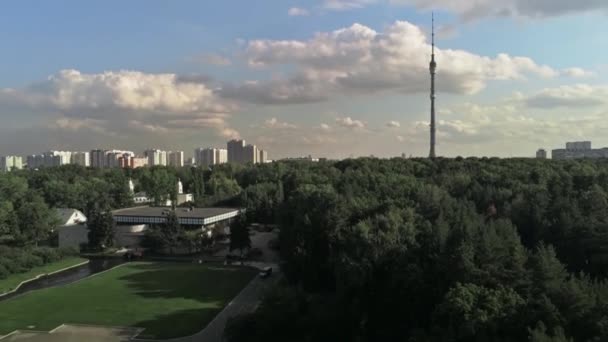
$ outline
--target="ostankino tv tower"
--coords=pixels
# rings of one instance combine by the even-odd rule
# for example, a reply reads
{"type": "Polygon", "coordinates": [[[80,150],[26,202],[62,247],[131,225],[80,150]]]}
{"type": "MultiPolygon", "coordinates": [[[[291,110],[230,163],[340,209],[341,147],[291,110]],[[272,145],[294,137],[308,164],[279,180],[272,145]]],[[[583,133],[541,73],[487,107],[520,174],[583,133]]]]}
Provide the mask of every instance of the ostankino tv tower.
{"type": "Polygon", "coordinates": [[[435,77],[437,64],[435,61],[435,57],[434,50],[435,46],[434,41],[435,34],[434,33],[434,12],[432,15],[432,52],[430,66],[429,66],[431,77],[431,91],[430,95],[431,105],[431,110],[430,133],[430,151],[429,158],[435,158],[436,156],[435,148],[436,140],[436,133],[435,110],[435,77]]]}

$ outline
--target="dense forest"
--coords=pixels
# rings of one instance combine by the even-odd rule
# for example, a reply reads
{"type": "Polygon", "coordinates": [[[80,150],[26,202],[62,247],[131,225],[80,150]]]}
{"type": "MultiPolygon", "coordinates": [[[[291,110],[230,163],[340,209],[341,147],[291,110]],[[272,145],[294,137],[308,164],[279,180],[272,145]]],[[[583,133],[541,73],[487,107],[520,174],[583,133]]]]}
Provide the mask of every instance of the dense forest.
{"type": "Polygon", "coordinates": [[[0,174],[0,234],[10,246],[29,246],[45,240],[53,223],[52,208],[65,207],[80,209],[89,215],[132,204],[127,182],[132,179],[138,191],[145,191],[158,203],[175,195],[175,184],[180,178],[186,191],[194,194],[196,206],[226,205],[247,207],[248,222],[277,223],[280,227],[279,242],[284,280],[271,291],[255,313],[232,321],[225,332],[230,342],[259,341],[608,341],[608,184],[608,161],[562,161],[523,159],[399,159],[385,160],[364,158],[317,163],[295,161],[253,166],[223,165],[212,169],[159,167],[134,170],[96,170],[72,166],[0,174]]]}
{"type": "MultiPolygon", "coordinates": [[[[286,281],[268,294],[256,313],[233,321],[225,332],[231,341],[608,341],[608,285],[605,281],[608,268],[608,163],[604,161],[580,161],[562,162],[520,159],[457,159],[453,160],[389,160],[361,159],[327,163],[274,166],[281,180],[284,201],[274,213],[280,225],[280,247],[286,281]]],[[[238,180],[247,189],[269,187],[275,182],[267,176],[254,176],[270,170],[251,169],[238,180]]]]}

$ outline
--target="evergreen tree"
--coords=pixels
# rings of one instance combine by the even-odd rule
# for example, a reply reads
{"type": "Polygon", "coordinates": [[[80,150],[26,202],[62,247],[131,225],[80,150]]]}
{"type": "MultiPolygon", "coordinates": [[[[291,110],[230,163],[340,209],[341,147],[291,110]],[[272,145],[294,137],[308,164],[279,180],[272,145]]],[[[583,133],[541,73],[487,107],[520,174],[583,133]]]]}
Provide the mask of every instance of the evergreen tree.
{"type": "Polygon", "coordinates": [[[249,232],[248,223],[245,215],[241,214],[234,220],[230,226],[230,251],[238,249],[242,257],[243,251],[251,247],[251,241],[249,232]]]}
{"type": "Polygon", "coordinates": [[[115,229],[115,223],[111,212],[107,210],[98,211],[92,209],[89,213],[87,224],[89,232],[88,233],[89,246],[93,249],[98,250],[102,250],[113,246],[115,229]]]}

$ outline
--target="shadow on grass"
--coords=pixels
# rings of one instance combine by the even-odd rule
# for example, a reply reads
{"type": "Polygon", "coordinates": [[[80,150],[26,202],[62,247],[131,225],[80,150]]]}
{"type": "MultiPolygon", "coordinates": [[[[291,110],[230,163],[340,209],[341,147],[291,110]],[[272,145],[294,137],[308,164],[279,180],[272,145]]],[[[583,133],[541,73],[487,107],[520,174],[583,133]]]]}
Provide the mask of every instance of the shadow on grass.
{"type": "Polygon", "coordinates": [[[145,339],[158,340],[190,336],[197,333],[206,327],[209,322],[216,316],[219,310],[211,309],[188,309],[166,314],[160,315],[153,319],[139,322],[133,325],[145,329],[134,339],[145,339]]]}
{"type": "Polygon", "coordinates": [[[136,264],[128,266],[137,270],[137,272],[119,278],[127,283],[128,287],[132,289],[136,295],[146,298],[176,299],[175,305],[171,306],[171,310],[164,312],[151,320],[139,322],[133,326],[146,328],[139,338],[159,339],[186,336],[193,334],[203,329],[227,303],[243,289],[255,275],[254,270],[210,264],[206,265],[173,263],[157,263],[153,264],[136,264]]]}

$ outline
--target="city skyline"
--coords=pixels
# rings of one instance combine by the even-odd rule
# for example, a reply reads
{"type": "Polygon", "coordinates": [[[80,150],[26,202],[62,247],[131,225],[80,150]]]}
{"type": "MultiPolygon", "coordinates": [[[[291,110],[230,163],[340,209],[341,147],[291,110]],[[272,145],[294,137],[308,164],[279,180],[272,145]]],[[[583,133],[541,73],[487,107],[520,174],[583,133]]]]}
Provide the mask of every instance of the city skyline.
{"type": "Polygon", "coordinates": [[[331,158],[375,155],[383,157],[405,155],[429,156],[429,63],[432,47],[430,12],[435,10],[437,71],[437,155],[442,156],[530,156],[540,146],[558,146],[564,141],[589,139],[604,147],[608,142],[603,133],[608,111],[606,65],[608,44],[603,37],[607,5],[587,0],[565,5],[491,0],[475,3],[458,1],[370,0],[269,1],[256,5],[229,0],[216,5],[186,0],[180,6],[168,7],[159,1],[121,3],[121,11],[115,11],[115,1],[80,4],[35,3],[34,9],[26,2],[4,2],[0,26],[6,50],[0,69],[0,155],[27,155],[53,148],[59,150],[110,149],[123,146],[140,151],[152,146],[188,152],[199,146],[217,146],[232,138],[244,137],[268,148],[276,159],[311,154],[331,158]],[[25,28],[18,23],[37,20],[38,26],[25,28]]]}
{"type": "Polygon", "coordinates": [[[253,144],[249,144],[243,139],[233,139],[225,143],[227,148],[205,147],[199,147],[193,150],[191,157],[186,158],[186,151],[170,150],[165,150],[157,148],[146,148],[141,155],[129,150],[107,149],[93,149],[89,151],[61,151],[52,149],[34,154],[24,155],[0,155],[0,171],[9,171],[13,168],[20,169],[24,167],[31,169],[66,165],[71,164],[87,167],[106,168],[136,168],[150,166],[170,166],[174,167],[193,166],[209,166],[227,163],[254,164],[270,162],[268,151],[260,148],[253,144]]]}

